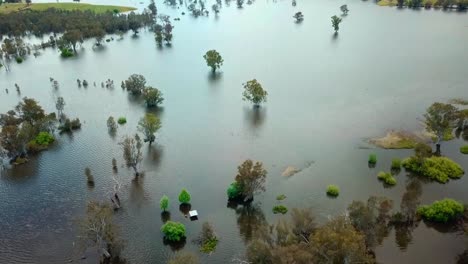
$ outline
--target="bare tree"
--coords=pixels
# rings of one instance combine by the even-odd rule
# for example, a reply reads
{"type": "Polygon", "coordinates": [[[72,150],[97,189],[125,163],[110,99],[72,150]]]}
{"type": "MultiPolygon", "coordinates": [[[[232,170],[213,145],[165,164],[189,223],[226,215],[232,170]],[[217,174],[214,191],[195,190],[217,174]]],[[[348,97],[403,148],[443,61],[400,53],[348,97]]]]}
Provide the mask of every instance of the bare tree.
{"type": "Polygon", "coordinates": [[[123,152],[123,157],[126,163],[127,167],[132,168],[133,168],[136,177],[140,176],[139,175],[138,167],[141,162],[143,158],[142,151],[141,152],[142,145],[142,141],[137,133],[136,133],[134,137],[126,136],[124,137],[123,141],[118,144],[122,146],[123,152]]]}

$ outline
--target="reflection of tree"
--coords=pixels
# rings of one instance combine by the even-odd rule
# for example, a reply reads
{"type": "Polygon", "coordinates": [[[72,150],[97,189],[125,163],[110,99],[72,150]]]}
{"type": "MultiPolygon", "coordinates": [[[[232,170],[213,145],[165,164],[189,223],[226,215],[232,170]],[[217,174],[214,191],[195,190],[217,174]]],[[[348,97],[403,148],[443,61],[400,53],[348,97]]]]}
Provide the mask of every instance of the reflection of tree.
{"type": "Polygon", "coordinates": [[[252,205],[254,204],[246,204],[235,209],[237,216],[237,222],[239,229],[240,234],[245,241],[246,242],[251,241],[255,237],[259,235],[257,231],[264,229],[268,224],[262,211],[258,204],[252,205]]]}
{"type": "Polygon", "coordinates": [[[245,110],[245,119],[250,126],[254,128],[258,128],[264,123],[266,116],[266,111],[264,108],[254,107],[255,108],[250,108],[245,110]]]}
{"type": "Polygon", "coordinates": [[[412,240],[412,233],[417,226],[416,217],[416,213],[417,209],[421,202],[422,188],[421,181],[416,177],[411,178],[406,186],[406,190],[402,197],[402,200],[400,206],[400,213],[396,215],[398,215],[398,221],[394,222],[395,230],[395,241],[401,250],[405,250],[412,240]]]}

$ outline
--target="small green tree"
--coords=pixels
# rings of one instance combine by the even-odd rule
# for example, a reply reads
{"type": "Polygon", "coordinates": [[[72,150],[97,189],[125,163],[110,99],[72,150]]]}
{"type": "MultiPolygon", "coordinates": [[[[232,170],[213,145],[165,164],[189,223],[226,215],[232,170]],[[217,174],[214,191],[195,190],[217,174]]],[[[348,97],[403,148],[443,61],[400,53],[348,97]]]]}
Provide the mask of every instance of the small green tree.
{"type": "Polygon", "coordinates": [[[169,198],[165,195],[163,195],[160,201],[160,206],[161,210],[163,210],[165,212],[169,206],[169,198]]]}
{"type": "Polygon", "coordinates": [[[153,114],[152,113],[148,113],[139,121],[138,126],[138,130],[143,133],[145,137],[144,142],[149,142],[150,146],[155,139],[155,134],[161,127],[161,123],[159,118],[153,114]]]}
{"type": "Polygon", "coordinates": [[[184,188],[179,195],[179,201],[183,204],[188,204],[190,202],[191,198],[191,197],[187,190],[184,188]]]}
{"type": "Polygon", "coordinates": [[[145,101],[147,107],[156,107],[163,102],[164,99],[163,96],[162,92],[156,88],[154,88],[150,86],[149,86],[144,89],[144,94],[143,94],[145,101]]]}
{"type": "Polygon", "coordinates": [[[185,236],[185,227],[182,223],[170,221],[167,221],[161,228],[161,230],[164,234],[166,239],[170,241],[177,242],[184,238],[185,236]]]}
{"type": "Polygon", "coordinates": [[[459,112],[457,108],[450,104],[440,103],[436,102],[431,105],[427,110],[424,116],[427,130],[435,134],[437,139],[436,145],[437,147],[436,154],[440,156],[440,145],[445,133],[452,133],[452,130],[456,127],[459,116],[459,112]]]}
{"type": "Polygon", "coordinates": [[[208,50],[204,56],[203,56],[206,61],[207,65],[212,68],[212,72],[214,72],[222,66],[224,61],[221,55],[215,50],[208,50]]]}
{"type": "Polygon", "coordinates": [[[267,97],[268,93],[263,88],[261,84],[255,79],[253,79],[243,84],[245,91],[244,89],[243,96],[243,100],[252,102],[255,106],[259,106],[261,102],[266,102],[267,97]]]}
{"type": "Polygon", "coordinates": [[[331,17],[332,21],[332,25],[335,31],[335,33],[337,33],[339,29],[339,25],[342,21],[343,20],[339,17],[335,15],[331,17]]]}

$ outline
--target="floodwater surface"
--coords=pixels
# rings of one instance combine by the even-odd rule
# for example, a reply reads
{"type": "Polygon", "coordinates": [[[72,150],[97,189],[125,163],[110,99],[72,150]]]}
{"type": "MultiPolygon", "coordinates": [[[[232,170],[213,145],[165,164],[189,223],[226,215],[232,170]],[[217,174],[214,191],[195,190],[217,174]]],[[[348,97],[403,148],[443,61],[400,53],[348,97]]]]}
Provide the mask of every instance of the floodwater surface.
{"type": "MultiPolygon", "coordinates": [[[[213,16],[194,18],[180,13],[187,10],[166,7],[158,1],[158,11],[182,19],[174,22],[174,39],[171,47],[157,47],[152,33],[144,30],[136,38],[127,33],[123,40],[114,40],[95,50],[90,41],[85,42],[77,57],[63,60],[56,50],[47,49],[37,58],[30,57],[21,65],[12,64],[11,72],[0,71],[0,113],[10,110],[25,96],[35,98],[49,112],[55,111],[54,98],[63,96],[66,102],[64,112],[70,117],[79,117],[83,125],[80,131],[59,136],[53,147],[31,159],[27,164],[0,173],[0,263],[65,263],[71,260],[79,263],[81,255],[76,248],[76,220],[83,216],[87,202],[92,200],[107,201],[113,187],[111,158],[116,158],[119,164],[118,174],[124,182],[121,198],[123,204],[116,216],[126,243],[124,255],[132,263],[165,263],[175,250],[163,243],[159,200],[164,193],[170,197],[171,219],[184,222],[187,229],[187,240],[183,250],[198,252],[197,246],[192,243],[204,221],[212,222],[221,241],[213,254],[202,256],[202,263],[223,263],[244,253],[245,245],[258,223],[265,220],[271,223],[288,216],[274,216],[270,209],[277,203],[275,197],[282,193],[288,198],[282,203],[289,207],[311,207],[320,223],[344,212],[352,200],[365,200],[372,195],[386,196],[394,200],[397,211],[409,177],[403,172],[397,176],[398,185],[393,188],[384,188],[375,177],[379,170],[388,170],[392,158],[409,156],[413,151],[375,149],[364,142],[367,138],[384,135],[388,129],[421,130],[420,120],[426,108],[433,102],[468,96],[467,62],[468,20],[467,14],[434,10],[402,10],[379,7],[371,2],[349,2],[349,15],[344,17],[338,35],[333,34],[330,17],[340,14],[341,1],[329,0],[299,1],[295,8],[290,1],[259,0],[239,10],[233,2],[230,6],[224,5],[218,17],[213,16]],[[125,134],[134,134],[139,120],[147,111],[141,101],[133,98],[120,88],[120,82],[133,73],[145,75],[148,84],[161,90],[165,98],[162,109],[151,110],[161,118],[162,124],[155,145],[144,145],[143,176],[138,182],[133,180],[132,172],[123,166],[121,150],[117,143],[125,134]],[[228,208],[226,189],[236,176],[237,166],[247,159],[262,161],[268,173],[265,193],[255,197],[254,207],[248,210],[228,208]],[[243,82],[256,78],[269,93],[268,102],[258,109],[241,100],[243,82]],[[191,222],[179,213],[178,192],[186,187],[192,195],[191,207],[199,212],[199,220],[191,222]],[[213,76],[202,57],[208,49],[217,49],[225,59],[220,73],[213,76]],[[107,134],[106,119],[110,116],[126,116],[128,123],[119,127],[115,138],[107,134]],[[324,190],[329,183],[339,185],[342,191],[337,199],[328,199],[324,190]],[[289,179],[280,175],[288,165],[304,169],[289,179]],[[87,188],[84,171],[89,166],[95,178],[95,188],[87,188]],[[368,154],[375,152],[378,157],[377,168],[369,169],[367,163],[368,154]],[[295,24],[292,15],[301,10],[306,18],[301,24],[295,24]],[[101,88],[100,83],[108,79],[114,80],[115,89],[101,88]],[[86,79],[91,85],[79,88],[75,79],[86,79]],[[51,87],[49,76],[59,81],[58,91],[51,87]],[[22,88],[20,96],[14,89],[15,82],[22,88]]],[[[411,232],[412,240],[402,247],[393,231],[376,250],[377,260],[383,263],[453,263],[465,248],[464,234],[436,229],[422,222],[411,232]]],[[[422,183],[422,204],[447,197],[467,202],[467,177],[446,184],[422,183]]],[[[463,141],[457,139],[441,145],[443,153],[468,168],[468,157],[457,152],[463,141]]],[[[148,5],[124,1],[113,4],[148,5]]]]}

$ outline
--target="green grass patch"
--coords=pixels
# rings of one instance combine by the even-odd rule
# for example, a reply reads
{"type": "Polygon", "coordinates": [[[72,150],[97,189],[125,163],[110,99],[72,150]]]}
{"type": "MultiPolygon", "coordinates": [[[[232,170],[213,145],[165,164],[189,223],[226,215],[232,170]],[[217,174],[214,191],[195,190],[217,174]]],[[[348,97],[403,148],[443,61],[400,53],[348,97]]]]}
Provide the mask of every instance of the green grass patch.
{"type": "Polygon", "coordinates": [[[382,181],[386,184],[392,186],[396,185],[397,181],[396,181],[395,177],[393,177],[391,173],[387,173],[382,171],[378,173],[377,178],[382,181]]]}
{"type": "Polygon", "coordinates": [[[440,200],[433,203],[434,204],[421,206],[417,209],[417,213],[425,219],[430,221],[446,223],[447,222],[454,219],[462,214],[464,210],[463,204],[452,199],[446,199],[440,200]]]}
{"type": "Polygon", "coordinates": [[[392,161],[391,165],[391,169],[394,170],[400,170],[401,168],[401,159],[397,158],[394,158],[392,161]]]}
{"type": "Polygon", "coordinates": [[[279,214],[277,213],[285,214],[289,211],[288,210],[286,206],[282,205],[277,205],[275,206],[274,206],[272,210],[274,214],[279,214]]]}
{"type": "Polygon", "coordinates": [[[122,125],[127,123],[127,121],[125,117],[119,117],[117,123],[118,121],[118,124],[122,125]]]}
{"type": "Polygon", "coordinates": [[[122,6],[104,5],[96,5],[81,3],[34,3],[28,6],[24,3],[5,3],[0,6],[0,14],[7,14],[13,12],[23,11],[27,10],[40,11],[44,11],[51,8],[70,11],[74,10],[87,11],[91,11],[97,13],[116,12],[128,12],[137,9],[133,7],[122,6]]]}
{"type": "Polygon", "coordinates": [[[337,197],[339,194],[340,190],[338,186],[334,185],[328,185],[326,191],[327,195],[337,197]]]}
{"type": "Polygon", "coordinates": [[[468,145],[463,145],[465,146],[460,147],[460,152],[464,154],[468,154],[468,145]]]}
{"type": "Polygon", "coordinates": [[[214,251],[215,250],[218,243],[218,239],[215,237],[209,239],[202,244],[200,248],[200,251],[204,253],[210,253],[214,251]]]}
{"type": "Polygon", "coordinates": [[[377,162],[377,155],[375,154],[370,154],[368,159],[368,163],[371,164],[375,165],[377,162]]]}
{"type": "Polygon", "coordinates": [[[276,198],[276,200],[281,201],[287,198],[286,195],[282,194],[280,196],[279,194],[276,198]]]}
{"type": "Polygon", "coordinates": [[[441,183],[445,183],[449,181],[449,179],[457,179],[463,177],[464,171],[460,165],[452,160],[448,158],[444,157],[434,157],[427,158],[421,161],[415,157],[411,157],[406,159],[402,162],[403,167],[409,170],[422,175],[432,180],[435,180],[441,183]]]}

